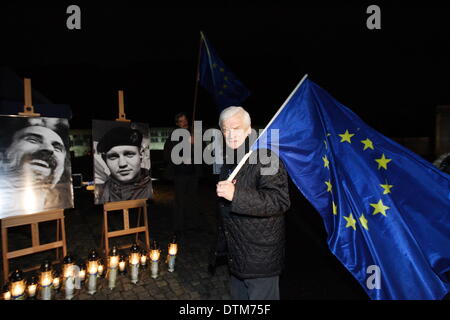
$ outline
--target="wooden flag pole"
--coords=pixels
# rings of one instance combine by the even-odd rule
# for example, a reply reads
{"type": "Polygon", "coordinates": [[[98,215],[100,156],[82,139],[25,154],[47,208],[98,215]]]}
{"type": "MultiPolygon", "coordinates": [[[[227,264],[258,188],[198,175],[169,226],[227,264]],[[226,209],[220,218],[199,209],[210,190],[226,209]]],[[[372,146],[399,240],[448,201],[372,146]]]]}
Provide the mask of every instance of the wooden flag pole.
{"type": "Polygon", "coordinates": [[[227,181],[233,181],[235,177],[242,167],[253,151],[252,149],[255,144],[256,144],[260,137],[262,137],[269,127],[284,108],[290,100],[293,95],[301,85],[307,77],[308,76],[306,73],[299,83],[291,93],[276,113],[260,135],[259,136],[254,142],[250,148],[250,151],[244,156],[236,167],[231,174],[227,179],[227,181]]]}
{"type": "Polygon", "coordinates": [[[193,128],[194,123],[195,119],[195,115],[197,103],[198,92],[198,88],[200,77],[199,71],[201,55],[201,51],[203,35],[201,31],[200,32],[200,38],[198,54],[197,67],[194,96],[193,109],[191,124],[192,128],[193,128]]]}
{"type": "Polygon", "coordinates": [[[24,82],[24,112],[20,112],[19,115],[21,116],[38,117],[41,115],[37,113],[34,113],[34,108],[32,104],[32,94],[31,83],[31,79],[25,77],[24,82]]]}
{"type": "Polygon", "coordinates": [[[130,122],[130,120],[126,119],[126,115],[124,109],[124,95],[123,90],[119,90],[118,92],[119,108],[119,118],[115,120],[117,121],[128,122],[130,122]]]}

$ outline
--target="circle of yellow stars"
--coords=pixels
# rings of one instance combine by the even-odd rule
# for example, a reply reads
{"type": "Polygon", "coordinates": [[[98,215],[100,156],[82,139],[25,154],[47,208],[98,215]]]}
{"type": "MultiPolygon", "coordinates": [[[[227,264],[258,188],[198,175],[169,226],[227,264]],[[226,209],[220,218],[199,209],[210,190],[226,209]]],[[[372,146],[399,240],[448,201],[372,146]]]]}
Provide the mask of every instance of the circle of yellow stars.
{"type": "MultiPolygon", "coordinates": [[[[352,212],[347,216],[343,216],[346,222],[345,228],[351,228],[356,231],[357,220],[365,230],[369,231],[369,223],[364,213],[362,213],[356,220],[352,212]]],[[[369,203],[373,210],[372,215],[376,215],[380,213],[387,218],[387,211],[391,208],[385,205],[381,199],[376,203],[369,203]]],[[[373,160],[378,164],[377,170],[381,169],[388,170],[388,164],[393,160],[386,157],[385,153],[382,153],[381,157],[373,160]]],[[[352,144],[352,139],[355,135],[355,133],[350,133],[347,128],[344,133],[338,134],[340,137],[340,143],[346,143],[352,144]]],[[[359,141],[363,144],[363,151],[370,149],[375,150],[373,143],[368,137],[367,139],[359,141]]],[[[391,189],[395,186],[389,184],[386,180],[386,184],[378,184],[383,190],[383,195],[391,194],[391,189]]],[[[330,162],[326,154],[322,157],[324,168],[330,169],[330,162]]],[[[332,214],[338,216],[338,207],[333,199],[332,204],[332,214]]],[[[326,191],[332,193],[332,184],[330,180],[324,182],[327,188],[326,191]]],[[[325,149],[328,150],[328,144],[327,140],[324,140],[325,149]]],[[[327,133],[327,138],[332,134],[327,133]]]]}

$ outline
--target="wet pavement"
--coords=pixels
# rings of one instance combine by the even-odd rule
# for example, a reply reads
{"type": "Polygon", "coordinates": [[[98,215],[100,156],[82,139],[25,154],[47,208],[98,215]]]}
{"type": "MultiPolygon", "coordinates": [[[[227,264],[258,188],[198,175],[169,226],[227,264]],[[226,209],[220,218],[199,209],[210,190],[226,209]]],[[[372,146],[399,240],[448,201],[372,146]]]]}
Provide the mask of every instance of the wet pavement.
{"type": "MultiPolygon", "coordinates": [[[[150,268],[140,270],[138,284],[131,283],[129,271],[126,275],[118,275],[116,288],[112,290],[108,289],[108,281],[104,278],[98,278],[97,282],[98,286],[97,291],[94,295],[88,295],[86,285],[76,292],[74,299],[85,300],[175,300],[179,299],[188,300],[215,300],[230,299],[228,287],[228,270],[226,265],[217,266],[214,276],[208,272],[208,257],[214,238],[216,219],[214,208],[214,189],[209,188],[209,184],[201,184],[200,215],[201,227],[194,230],[187,230],[184,237],[180,242],[174,272],[168,272],[165,258],[169,242],[172,238],[171,225],[171,213],[173,202],[173,193],[171,184],[154,182],[154,199],[148,205],[149,230],[151,240],[156,240],[160,245],[162,251],[159,267],[159,275],[157,279],[150,278],[150,268]]],[[[104,259],[101,247],[102,224],[103,220],[102,206],[93,205],[93,195],[89,191],[81,190],[76,190],[75,197],[75,209],[65,210],[65,220],[68,252],[73,256],[77,262],[86,262],[89,250],[94,247],[104,259]]],[[[17,267],[22,269],[41,264],[43,260],[47,258],[53,261],[56,257],[54,251],[41,253],[11,260],[10,271],[17,267]]],[[[10,250],[21,248],[29,243],[25,228],[17,228],[10,233],[10,250]]],[[[55,225],[51,223],[41,225],[41,242],[54,240],[55,225]]],[[[110,246],[114,245],[121,246],[131,245],[136,236],[126,236],[110,240],[110,246]]],[[[122,221],[121,215],[113,213],[110,217],[110,231],[121,227],[122,221]]],[[[64,289],[59,292],[54,292],[54,300],[64,299],[64,289]]],[[[130,225],[137,223],[137,213],[130,212],[130,225]]],[[[125,255],[129,255],[129,249],[125,248],[119,252],[125,255]]],[[[143,234],[139,239],[144,241],[143,234]]],[[[25,275],[33,275],[32,271],[25,275]]]]}

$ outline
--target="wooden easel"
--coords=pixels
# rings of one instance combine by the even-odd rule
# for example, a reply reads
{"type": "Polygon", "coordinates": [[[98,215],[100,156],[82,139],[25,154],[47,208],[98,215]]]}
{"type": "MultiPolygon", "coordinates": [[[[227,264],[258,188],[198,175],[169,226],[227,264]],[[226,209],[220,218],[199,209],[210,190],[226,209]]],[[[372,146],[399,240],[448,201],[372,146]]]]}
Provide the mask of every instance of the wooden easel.
{"type": "MultiPolygon", "coordinates": [[[[143,245],[146,249],[150,249],[150,244],[148,226],[147,210],[146,199],[140,199],[138,200],[132,200],[115,202],[111,202],[103,204],[103,214],[104,212],[102,243],[101,247],[105,249],[105,255],[109,254],[109,238],[124,236],[134,234],[136,235],[136,242],[140,242],[138,238],[139,233],[145,232],[145,242],[143,245]],[[111,211],[116,211],[122,209],[124,226],[122,230],[118,230],[110,232],[108,224],[108,213],[111,211]],[[129,216],[129,210],[134,208],[138,208],[138,226],[130,229],[129,216]],[[142,212],[144,216],[144,226],[139,226],[142,212]]],[[[130,122],[126,117],[124,110],[124,98],[123,91],[119,90],[118,94],[119,100],[119,118],[115,121],[130,122]]],[[[129,246],[121,246],[120,249],[124,248],[129,246]]]]}
{"type": "MultiPolygon", "coordinates": [[[[9,274],[9,260],[20,257],[41,252],[44,251],[56,249],[56,259],[59,260],[59,248],[62,248],[64,257],[67,253],[64,219],[64,209],[57,209],[33,214],[17,216],[2,219],[1,223],[2,241],[3,273],[5,282],[7,281],[9,274]],[[10,253],[8,246],[8,229],[12,227],[24,226],[31,225],[32,245],[29,247],[24,249],[12,251],[10,253]],[[41,245],[39,237],[39,223],[51,221],[57,220],[56,241],[47,244],[41,245]],[[60,235],[60,228],[61,230],[61,238],[59,241],[60,235]]],[[[31,89],[31,80],[25,77],[24,82],[24,95],[25,101],[24,108],[24,112],[19,113],[20,116],[33,117],[41,116],[40,114],[34,113],[34,108],[32,104],[31,89]]],[[[24,270],[25,272],[39,268],[37,267],[34,267],[24,270]]]]}
{"type": "MultiPolygon", "coordinates": [[[[147,208],[146,199],[140,199],[138,200],[132,200],[106,203],[103,205],[104,219],[103,228],[102,245],[101,247],[105,249],[105,255],[109,255],[109,239],[111,238],[124,236],[134,234],[136,235],[136,242],[140,242],[138,238],[139,233],[145,232],[145,243],[140,245],[148,249],[150,248],[150,241],[148,227],[147,208]],[[116,211],[118,210],[122,210],[123,216],[123,222],[124,226],[123,229],[114,231],[109,231],[108,224],[108,213],[111,211],[116,211]],[[130,228],[129,215],[129,210],[134,208],[138,208],[139,212],[138,215],[138,226],[136,227],[130,228]],[[139,226],[140,222],[140,217],[143,212],[144,224],[143,226],[139,226]]],[[[124,245],[118,249],[129,247],[129,245],[124,245]]]]}
{"type": "MultiPolygon", "coordinates": [[[[16,258],[49,250],[56,249],[56,260],[59,260],[59,248],[62,248],[63,256],[67,255],[66,237],[65,233],[64,214],[64,209],[58,209],[34,214],[5,218],[1,220],[2,240],[3,274],[6,283],[9,275],[9,260],[16,258]],[[32,246],[22,249],[13,251],[9,251],[8,244],[8,228],[20,226],[24,226],[25,225],[31,225],[32,246]],[[39,223],[45,222],[57,220],[56,241],[42,245],[40,244],[39,233],[39,223]],[[61,230],[61,240],[60,237],[60,228],[61,230]]],[[[37,269],[40,266],[38,266],[23,270],[26,272],[37,269]]]]}

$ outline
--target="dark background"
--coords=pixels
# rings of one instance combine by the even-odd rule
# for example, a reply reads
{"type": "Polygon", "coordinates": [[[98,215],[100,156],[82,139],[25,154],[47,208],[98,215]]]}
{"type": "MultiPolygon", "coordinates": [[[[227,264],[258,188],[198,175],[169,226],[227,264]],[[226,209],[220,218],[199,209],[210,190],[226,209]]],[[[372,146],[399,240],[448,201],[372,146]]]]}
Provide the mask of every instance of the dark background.
{"type": "MultiPolygon", "coordinates": [[[[2,64],[10,67],[22,77],[31,77],[33,86],[55,103],[69,104],[73,110],[72,128],[89,128],[91,119],[115,119],[117,115],[117,90],[124,89],[127,117],[133,120],[148,121],[151,127],[172,125],[173,114],[180,110],[192,112],[200,29],[204,32],[224,62],[253,93],[244,104],[256,125],[264,126],[305,73],[342,103],[348,106],[369,124],[386,135],[399,137],[434,136],[434,112],[436,105],[449,103],[450,73],[449,27],[450,11],[441,5],[427,1],[420,4],[396,1],[396,5],[373,2],[318,2],[303,4],[252,1],[244,5],[238,1],[207,2],[203,3],[189,2],[192,6],[142,6],[138,1],[134,4],[98,2],[94,5],[74,2],[55,4],[17,2],[1,4],[0,23],[2,64]],[[369,30],[366,26],[368,4],[380,4],[382,30],[369,30]],[[81,30],[67,30],[66,25],[68,4],[78,4],[81,8],[81,30]]],[[[210,96],[200,87],[197,117],[212,125],[216,124],[218,115],[210,96]]]]}
{"type": "MultiPolygon", "coordinates": [[[[50,4],[15,2],[1,4],[0,17],[1,65],[11,68],[22,77],[31,77],[33,86],[53,102],[70,105],[73,113],[71,128],[90,128],[92,119],[114,120],[117,116],[117,90],[124,89],[127,119],[148,123],[152,127],[173,125],[173,115],[179,111],[192,112],[200,30],[204,31],[209,41],[230,70],[249,88],[252,94],[243,104],[257,126],[265,126],[305,73],[314,81],[355,112],[372,127],[389,137],[430,137],[433,143],[435,128],[435,106],[450,103],[450,10],[441,4],[429,2],[415,3],[397,1],[393,4],[360,1],[310,2],[285,4],[279,1],[230,1],[195,3],[167,6],[144,6],[140,4],[98,2],[94,5],[77,2],[50,4]],[[382,30],[368,30],[366,26],[366,10],[369,4],[380,4],[382,30]],[[77,3],[81,8],[81,30],[67,30],[66,25],[66,7],[77,3]]],[[[327,248],[326,235],[320,217],[291,184],[292,207],[288,215],[287,267],[281,279],[282,299],[367,299],[363,290],[327,248]]],[[[217,123],[218,113],[211,97],[200,87],[196,118],[211,126],[217,123]]]]}

